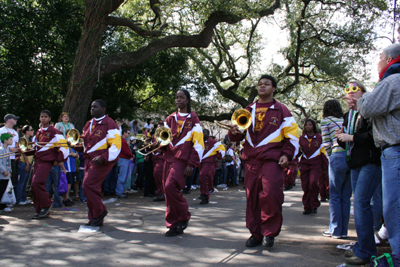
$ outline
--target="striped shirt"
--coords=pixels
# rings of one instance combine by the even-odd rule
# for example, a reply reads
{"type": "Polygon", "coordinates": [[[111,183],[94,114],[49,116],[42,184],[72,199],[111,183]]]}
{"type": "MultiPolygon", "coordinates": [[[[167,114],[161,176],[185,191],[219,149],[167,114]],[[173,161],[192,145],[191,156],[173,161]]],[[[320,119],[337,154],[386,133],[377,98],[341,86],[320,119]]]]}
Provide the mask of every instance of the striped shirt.
{"type": "Polygon", "coordinates": [[[329,156],[333,153],[335,153],[345,151],[339,145],[337,141],[337,139],[335,135],[335,130],[338,129],[340,130],[342,126],[343,122],[343,118],[337,118],[332,116],[328,116],[328,117],[322,119],[321,122],[321,128],[323,140],[323,144],[328,155],[329,156]]]}

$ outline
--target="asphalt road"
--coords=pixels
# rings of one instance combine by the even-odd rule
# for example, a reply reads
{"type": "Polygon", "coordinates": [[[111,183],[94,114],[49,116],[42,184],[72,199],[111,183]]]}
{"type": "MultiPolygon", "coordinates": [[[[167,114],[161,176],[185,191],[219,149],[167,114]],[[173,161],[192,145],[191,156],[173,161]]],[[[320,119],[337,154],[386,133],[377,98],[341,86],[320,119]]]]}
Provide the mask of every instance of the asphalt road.
{"type": "Polygon", "coordinates": [[[352,221],[350,227],[349,238],[337,240],[321,236],[329,222],[329,208],[327,202],[323,203],[316,214],[302,215],[303,208],[301,202],[302,192],[299,183],[294,189],[285,192],[285,201],[283,209],[284,220],[281,234],[276,239],[274,249],[266,250],[261,246],[246,249],[245,243],[250,235],[245,226],[245,191],[241,186],[214,193],[208,205],[199,205],[199,190],[195,190],[190,194],[185,196],[189,203],[192,218],[184,234],[173,237],[165,237],[164,234],[167,230],[164,222],[165,202],[154,202],[150,199],[142,197],[142,192],[132,194],[126,199],[122,199],[106,204],[109,212],[104,225],[97,233],[78,233],[79,226],[87,222],[86,205],[81,203],[67,209],[52,209],[50,218],[42,220],[30,220],[34,212],[33,206],[16,206],[12,212],[0,215],[0,266],[159,266],[316,266],[336,266],[345,262],[344,252],[336,248],[337,245],[349,243],[356,240],[356,234],[352,221]]]}

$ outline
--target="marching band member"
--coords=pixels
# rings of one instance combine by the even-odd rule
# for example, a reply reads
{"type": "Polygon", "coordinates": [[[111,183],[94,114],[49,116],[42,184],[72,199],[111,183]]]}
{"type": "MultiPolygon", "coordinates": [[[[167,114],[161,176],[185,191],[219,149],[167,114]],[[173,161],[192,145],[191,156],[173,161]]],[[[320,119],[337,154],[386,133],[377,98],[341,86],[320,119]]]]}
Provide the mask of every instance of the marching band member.
{"type": "Polygon", "coordinates": [[[253,247],[262,243],[264,247],[271,248],[274,244],[274,239],[280,232],[283,219],[282,214],[282,205],[284,200],[283,187],[283,168],[287,166],[288,162],[293,159],[298,152],[298,127],[293,117],[287,107],[273,98],[273,95],[276,90],[277,83],[273,77],[269,75],[263,75],[258,82],[258,100],[245,108],[251,113],[252,119],[252,124],[247,130],[246,134],[239,132],[237,124],[230,126],[229,139],[234,142],[242,141],[246,137],[244,145],[242,156],[245,163],[245,184],[247,200],[246,217],[246,225],[252,234],[246,243],[246,247],[253,247]]]}
{"type": "MultiPolygon", "coordinates": [[[[165,162],[165,158],[164,151],[163,149],[156,149],[158,150],[151,152],[153,153],[152,157],[153,165],[153,174],[155,182],[157,189],[156,198],[152,201],[156,202],[165,201],[163,183],[163,170],[165,162]]],[[[152,141],[155,145],[157,143],[154,136],[153,136],[152,141]]]]}
{"type": "MultiPolygon", "coordinates": [[[[328,170],[328,161],[326,152],[322,142],[322,135],[317,132],[317,127],[315,121],[311,119],[307,119],[304,124],[304,132],[300,138],[299,144],[302,150],[302,154],[300,164],[301,164],[300,168],[302,188],[304,192],[302,200],[304,208],[303,214],[317,213],[317,209],[320,205],[320,201],[318,200],[319,188],[319,182],[321,178],[328,170]]],[[[325,186],[322,183],[321,186],[325,186]]]]}
{"type": "Polygon", "coordinates": [[[50,111],[44,109],[40,114],[41,127],[37,132],[34,138],[35,146],[35,162],[33,168],[33,176],[31,186],[33,192],[34,206],[37,213],[31,219],[41,219],[49,216],[49,212],[53,204],[45,187],[47,178],[53,165],[56,165],[61,162],[65,161],[68,157],[69,151],[65,137],[54,127],[50,125],[51,115],[50,111]],[[58,142],[63,144],[57,144],[58,142]]]}
{"type": "Polygon", "coordinates": [[[182,234],[188,225],[191,215],[188,209],[188,204],[186,200],[183,196],[181,190],[185,188],[186,178],[191,176],[195,167],[199,167],[200,159],[203,154],[204,146],[203,135],[200,121],[195,112],[191,111],[191,99],[188,91],[183,89],[176,92],[175,102],[178,110],[165,119],[164,126],[171,130],[173,137],[172,141],[167,146],[165,152],[164,179],[164,186],[166,205],[166,210],[165,219],[168,230],[165,235],[168,236],[174,236],[178,234],[182,234]]]}
{"type": "Polygon", "coordinates": [[[205,148],[202,155],[199,174],[200,189],[201,193],[200,197],[201,201],[200,204],[209,204],[209,198],[210,194],[209,190],[211,186],[209,185],[213,183],[214,176],[216,169],[216,164],[225,154],[225,147],[221,143],[214,139],[210,138],[208,129],[203,129],[204,144],[205,148]]]}
{"type": "Polygon", "coordinates": [[[102,226],[104,218],[109,213],[102,201],[101,186],[106,177],[113,167],[115,161],[118,160],[118,156],[121,150],[121,133],[116,123],[109,116],[105,114],[107,106],[104,100],[99,99],[93,101],[91,105],[91,115],[94,117],[85,124],[83,131],[85,166],[85,175],[82,187],[87,198],[89,225],[94,226],[102,226]]]}

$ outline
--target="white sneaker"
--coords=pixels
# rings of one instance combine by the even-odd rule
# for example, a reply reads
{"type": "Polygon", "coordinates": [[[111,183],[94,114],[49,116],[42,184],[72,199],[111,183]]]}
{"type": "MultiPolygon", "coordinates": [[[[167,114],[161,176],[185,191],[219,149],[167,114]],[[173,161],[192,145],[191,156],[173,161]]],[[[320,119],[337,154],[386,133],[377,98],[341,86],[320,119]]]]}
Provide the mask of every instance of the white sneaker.
{"type": "Polygon", "coordinates": [[[130,188],[129,193],[137,193],[139,191],[132,189],[131,190],[130,188]]]}
{"type": "Polygon", "coordinates": [[[191,188],[191,190],[196,190],[198,188],[196,186],[192,185],[191,188]]]}
{"type": "Polygon", "coordinates": [[[378,235],[382,240],[386,240],[388,239],[388,235],[386,227],[383,224],[380,230],[379,229],[378,235]]]}
{"type": "Polygon", "coordinates": [[[10,212],[13,210],[9,207],[7,207],[3,209],[2,212],[10,212]]]}
{"type": "Polygon", "coordinates": [[[16,204],[20,205],[24,205],[31,204],[31,201],[27,200],[25,201],[19,202],[16,204]]]}

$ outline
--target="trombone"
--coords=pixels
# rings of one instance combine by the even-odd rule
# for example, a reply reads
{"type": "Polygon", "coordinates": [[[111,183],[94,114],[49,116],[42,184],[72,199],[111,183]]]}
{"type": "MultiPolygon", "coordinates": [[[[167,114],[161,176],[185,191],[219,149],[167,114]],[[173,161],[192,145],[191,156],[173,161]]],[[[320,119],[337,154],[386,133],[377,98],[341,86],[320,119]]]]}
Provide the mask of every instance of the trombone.
{"type": "MultiPolygon", "coordinates": [[[[252,123],[252,119],[251,114],[248,110],[244,109],[238,109],[240,110],[236,110],[232,115],[231,120],[232,125],[238,125],[239,130],[242,131],[246,130],[252,123]]],[[[214,122],[219,126],[224,129],[230,130],[230,127],[231,125],[224,124],[219,122],[215,120],[214,122]]]]}
{"type": "Polygon", "coordinates": [[[20,153],[22,154],[23,153],[28,152],[28,144],[29,144],[26,138],[24,137],[20,137],[18,143],[19,147],[21,150],[21,152],[11,152],[0,155],[0,160],[1,158],[5,158],[7,157],[16,155],[20,153]]]}
{"type": "Polygon", "coordinates": [[[34,144],[40,147],[43,147],[47,145],[48,144],[54,144],[59,147],[66,147],[73,146],[79,143],[80,138],[80,134],[78,130],[74,129],[70,129],[67,134],[66,139],[67,137],[67,142],[34,142],[34,144]]]}
{"type": "Polygon", "coordinates": [[[137,151],[138,153],[144,156],[146,156],[150,154],[163,146],[165,146],[169,144],[172,140],[172,133],[170,129],[166,127],[162,126],[158,128],[157,128],[154,134],[156,140],[156,144],[158,144],[158,147],[149,152],[145,154],[140,152],[142,150],[151,145],[153,144],[151,144],[146,146],[142,148],[137,151]]]}

